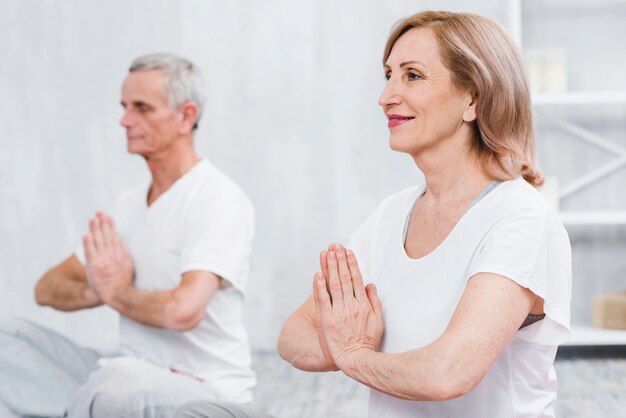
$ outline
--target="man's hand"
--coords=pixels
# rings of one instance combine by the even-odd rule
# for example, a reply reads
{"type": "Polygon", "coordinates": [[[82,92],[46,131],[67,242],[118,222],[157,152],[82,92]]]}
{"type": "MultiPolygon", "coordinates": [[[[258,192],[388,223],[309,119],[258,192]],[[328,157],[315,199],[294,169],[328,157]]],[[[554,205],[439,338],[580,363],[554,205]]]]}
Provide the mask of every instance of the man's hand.
{"type": "Polygon", "coordinates": [[[109,304],[120,293],[133,285],[134,269],[130,255],[115,228],[113,219],[104,213],[98,212],[95,218],[91,219],[89,223],[90,232],[83,238],[83,242],[86,258],[86,269],[88,282],[95,292],[105,303],[109,304]]]}

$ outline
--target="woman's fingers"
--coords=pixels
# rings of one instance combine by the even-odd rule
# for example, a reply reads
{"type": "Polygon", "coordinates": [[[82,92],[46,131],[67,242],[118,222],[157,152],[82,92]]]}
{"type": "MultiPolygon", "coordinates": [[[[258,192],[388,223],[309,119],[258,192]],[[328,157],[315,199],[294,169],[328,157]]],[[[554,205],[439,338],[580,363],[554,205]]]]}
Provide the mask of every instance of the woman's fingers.
{"type": "Polygon", "coordinates": [[[327,264],[328,250],[324,250],[320,252],[320,265],[321,271],[324,276],[324,277],[328,277],[328,262],[327,264]]]}
{"type": "Polygon", "coordinates": [[[325,277],[330,297],[334,305],[336,298],[341,297],[344,304],[352,304],[354,297],[359,301],[366,300],[367,296],[356,258],[353,252],[344,248],[341,244],[330,244],[327,250],[320,251],[320,264],[323,276],[325,277]]]}
{"type": "Polygon", "coordinates": [[[337,255],[335,251],[329,251],[327,256],[328,272],[327,281],[328,279],[328,286],[332,300],[333,305],[336,306],[339,304],[343,304],[343,295],[342,286],[339,275],[338,264],[337,259],[337,255]]]}
{"type": "Polygon", "coordinates": [[[345,249],[341,245],[337,244],[335,247],[335,251],[337,263],[337,268],[343,296],[344,300],[344,304],[348,307],[353,305],[354,301],[354,293],[351,274],[350,270],[348,266],[347,258],[345,249]]]}
{"type": "Polygon", "coordinates": [[[367,296],[374,312],[377,317],[382,318],[382,305],[379,298],[378,298],[376,286],[370,283],[366,287],[367,296]]]}
{"type": "Polygon", "coordinates": [[[323,275],[317,272],[314,277],[314,297],[316,304],[316,312],[319,312],[320,319],[324,310],[332,309],[330,297],[327,291],[326,281],[323,275]]]}
{"type": "Polygon", "coordinates": [[[358,301],[364,301],[367,297],[361,273],[358,264],[356,257],[351,250],[346,250],[347,263],[350,273],[352,281],[352,285],[354,289],[354,295],[358,301]]]}

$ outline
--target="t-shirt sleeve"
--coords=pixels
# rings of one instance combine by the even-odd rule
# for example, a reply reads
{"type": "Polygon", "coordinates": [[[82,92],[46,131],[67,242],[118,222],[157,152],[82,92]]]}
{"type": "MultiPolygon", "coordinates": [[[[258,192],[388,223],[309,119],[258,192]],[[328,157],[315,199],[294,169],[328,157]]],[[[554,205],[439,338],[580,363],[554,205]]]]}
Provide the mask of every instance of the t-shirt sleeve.
{"type": "Polygon", "coordinates": [[[249,262],[254,231],[254,212],[249,202],[244,197],[232,197],[204,203],[195,209],[185,223],[181,255],[181,274],[194,270],[208,271],[217,275],[226,281],[223,286],[231,285],[239,290],[244,291],[249,269],[249,262]]]}
{"type": "Polygon", "coordinates": [[[482,272],[495,273],[514,281],[544,299],[545,319],[518,331],[517,337],[544,344],[560,344],[568,338],[570,327],[571,273],[571,249],[567,233],[558,219],[557,215],[544,206],[522,208],[511,214],[502,217],[489,232],[479,247],[470,267],[469,277],[482,272]]]}

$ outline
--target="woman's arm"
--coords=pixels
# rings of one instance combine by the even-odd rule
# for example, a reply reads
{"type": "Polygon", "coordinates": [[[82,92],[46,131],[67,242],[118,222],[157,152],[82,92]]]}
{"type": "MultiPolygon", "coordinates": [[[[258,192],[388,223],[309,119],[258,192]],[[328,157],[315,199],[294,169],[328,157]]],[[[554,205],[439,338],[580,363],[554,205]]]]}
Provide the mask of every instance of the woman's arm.
{"type": "MultiPolygon", "coordinates": [[[[376,342],[374,337],[368,337],[368,330],[377,323],[376,315],[367,316],[357,313],[367,311],[368,306],[356,299],[356,290],[362,283],[355,257],[348,252],[347,258],[343,249],[335,249],[334,257],[329,257],[329,274],[326,280],[322,277],[317,281],[323,318],[324,334],[335,363],[344,373],[358,381],[380,391],[402,399],[421,400],[446,400],[455,398],[467,393],[478,384],[502,352],[521,324],[535,302],[536,295],[505,277],[489,273],[480,273],[470,279],[454,314],[445,332],[436,340],[427,346],[399,354],[385,354],[377,352],[373,346],[376,342]],[[326,292],[326,281],[331,291],[326,292]]],[[[374,312],[378,298],[369,296],[369,305],[374,312]]]]}
{"type": "Polygon", "coordinates": [[[327,350],[325,354],[320,342],[315,317],[315,305],[312,295],[295,311],[289,316],[282,329],[278,341],[278,351],[281,357],[295,367],[302,370],[315,372],[330,371],[335,371],[339,370],[335,364],[327,350]]]}

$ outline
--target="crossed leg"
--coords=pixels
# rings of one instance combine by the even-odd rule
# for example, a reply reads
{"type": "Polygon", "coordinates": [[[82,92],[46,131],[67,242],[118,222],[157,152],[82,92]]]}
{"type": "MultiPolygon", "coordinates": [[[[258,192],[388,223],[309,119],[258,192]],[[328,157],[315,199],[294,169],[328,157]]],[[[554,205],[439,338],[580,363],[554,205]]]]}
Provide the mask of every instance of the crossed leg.
{"type": "Polygon", "coordinates": [[[96,367],[101,354],[94,350],[78,346],[67,338],[53,331],[26,320],[0,315],[0,389],[0,403],[17,415],[56,417],[64,416],[68,405],[74,394],[87,380],[89,375],[96,367]]]}

